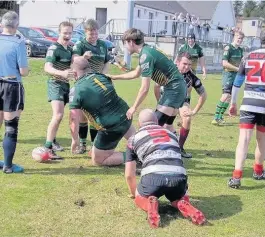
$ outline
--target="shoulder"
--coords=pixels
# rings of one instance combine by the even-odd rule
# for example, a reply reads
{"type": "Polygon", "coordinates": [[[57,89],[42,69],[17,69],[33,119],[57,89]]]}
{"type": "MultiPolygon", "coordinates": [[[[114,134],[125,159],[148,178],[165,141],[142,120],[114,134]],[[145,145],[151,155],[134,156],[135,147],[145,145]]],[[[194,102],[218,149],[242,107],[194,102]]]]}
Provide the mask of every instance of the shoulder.
{"type": "Polygon", "coordinates": [[[98,39],[98,45],[102,46],[106,46],[106,42],[104,40],[100,39],[98,39]]]}
{"type": "Polygon", "coordinates": [[[187,47],[186,44],[184,44],[180,46],[179,50],[185,49],[187,47]]]}
{"type": "Polygon", "coordinates": [[[224,48],[225,51],[228,51],[230,49],[230,45],[225,45],[224,48]]]}
{"type": "Polygon", "coordinates": [[[53,51],[57,49],[58,47],[56,43],[52,44],[51,46],[49,46],[48,50],[53,50],[53,51]]]}
{"type": "Polygon", "coordinates": [[[199,44],[195,43],[197,49],[202,50],[202,48],[199,44]]]}

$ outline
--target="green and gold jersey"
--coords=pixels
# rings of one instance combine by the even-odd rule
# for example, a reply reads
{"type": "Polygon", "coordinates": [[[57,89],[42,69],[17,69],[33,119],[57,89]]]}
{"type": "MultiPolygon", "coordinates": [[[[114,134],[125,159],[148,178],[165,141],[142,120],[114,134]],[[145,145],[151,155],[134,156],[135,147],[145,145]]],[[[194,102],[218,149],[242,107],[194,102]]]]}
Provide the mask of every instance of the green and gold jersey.
{"type": "MultiPolygon", "coordinates": [[[[46,55],[46,62],[52,63],[54,68],[58,70],[64,71],[65,70],[70,69],[72,55],[72,51],[71,47],[68,46],[67,49],[63,46],[57,42],[56,42],[49,47],[46,55]]],[[[58,76],[49,75],[51,79],[63,80],[64,81],[66,79],[61,78],[58,76]]]]}
{"type": "Polygon", "coordinates": [[[95,73],[90,73],[92,74],[87,74],[79,79],[75,84],[70,93],[70,109],[82,109],[84,113],[92,125],[98,130],[109,130],[117,128],[120,124],[127,120],[126,113],[129,108],[126,102],[119,97],[116,92],[111,80],[103,74],[95,73]]]}
{"type": "Polygon", "coordinates": [[[83,56],[86,51],[91,51],[92,53],[92,57],[88,60],[93,71],[97,73],[102,73],[105,63],[107,63],[110,59],[108,52],[108,49],[104,41],[98,39],[96,45],[94,45],[90,44],[85,38],[76,43],[73,48],[73,54],[76,54],[80,56],[83,56]]]}
{"type": "Polygon", "coordinates": [[[190,54],[192,59],[192,69],[195,73],[197,69],[198,59],[204,56],[202,48],[196,43],[195,43],[193,47],[191,47],[187,44],[189,43],[186,43],[180,47],[178,53],[179,56],[182,53],[186,52],[190,54]]]}
{"type": "Polygon", "coordinates": [[[139,55],[139,65],[141,68],[142,73],[141,74],[142,77],[149,77],[158,84],[162,86],[166,86],[172,82],[176,82],[179,80],[183,80],[183,76],[181,75],[173,61],[168,58],[162,51],[158,49],[153,46],[150,46],[146,44],[145,43],[139,55]]]}
{"type": "MultiPolygon", "coordinates": [[[[228,62],[234,66],[239,67],[241,60],[243,57],[243,49],[241,47],[237,47],[237,48],[231,44],[230,44],[226,46],[225,46],[223,54],[223,60],[227,60],[228,62]]],[[[231,71],[231,70],[224,68],[225,71],[231,71]]]]}

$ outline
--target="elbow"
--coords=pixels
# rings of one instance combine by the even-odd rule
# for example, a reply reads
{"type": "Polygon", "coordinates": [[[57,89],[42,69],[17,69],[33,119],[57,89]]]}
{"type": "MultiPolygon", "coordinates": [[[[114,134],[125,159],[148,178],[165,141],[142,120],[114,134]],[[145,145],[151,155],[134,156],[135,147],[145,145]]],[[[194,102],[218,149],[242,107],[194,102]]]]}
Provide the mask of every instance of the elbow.
{"type": "Polygon", "coordinates": [[[24,77],[28,76],[29,74],[29,69],[27,68],[22,68],[24,69],[20,69],[20,75],[24,77]]]}

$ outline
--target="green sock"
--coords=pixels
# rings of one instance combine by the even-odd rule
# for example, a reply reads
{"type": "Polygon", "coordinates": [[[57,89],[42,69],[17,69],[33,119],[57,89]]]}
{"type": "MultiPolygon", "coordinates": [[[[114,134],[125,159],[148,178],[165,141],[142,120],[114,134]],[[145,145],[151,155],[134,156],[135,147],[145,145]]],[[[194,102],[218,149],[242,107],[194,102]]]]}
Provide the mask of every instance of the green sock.
{"type": "Polygon", "coordinates": [[[219,119],[223,119],[223,116],[229,105],[229,103],[225,102],[223,102],[223,105],[219,115],[219,119]]]}
{"type": "Polygon", "coordinates": [[[53,148],[52,147],[52,141],[46,141],[44,146],[49,149],[53,148]]]}
{"type": "Polygon", "coordinates": [[[219,117],[221,110],[223,106],[223,102],[219,101],[216,107],[216,111],[215,114],[214,119],[219,119],[219,117]]]}
{"type": "Polygon", "coordinates": [[[80,138],[80,144],[85,145],[86,145],[86,139],[84,139],[80,138]]]}
{"type": "Polygon", "coordinates": [[[126,152],[122,152],[123,154],[123,163],[127,162],[126,161],[126,152]]]}

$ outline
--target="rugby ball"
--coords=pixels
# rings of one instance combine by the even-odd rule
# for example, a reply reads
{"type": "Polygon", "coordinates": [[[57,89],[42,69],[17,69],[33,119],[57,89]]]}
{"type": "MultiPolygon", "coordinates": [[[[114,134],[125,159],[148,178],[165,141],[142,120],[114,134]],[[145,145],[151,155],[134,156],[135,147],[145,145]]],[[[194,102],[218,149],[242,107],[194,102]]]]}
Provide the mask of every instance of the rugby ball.
{"type": "Polygon", "coordinates": [[[36,147],[38,148],[34,148],[32,152],[32,156],[33,160],[38,161],[36,162],[42,163],[46,162],[50,159],[50,155],[48,151],[43,147],[36,147]]]}

